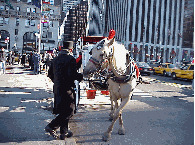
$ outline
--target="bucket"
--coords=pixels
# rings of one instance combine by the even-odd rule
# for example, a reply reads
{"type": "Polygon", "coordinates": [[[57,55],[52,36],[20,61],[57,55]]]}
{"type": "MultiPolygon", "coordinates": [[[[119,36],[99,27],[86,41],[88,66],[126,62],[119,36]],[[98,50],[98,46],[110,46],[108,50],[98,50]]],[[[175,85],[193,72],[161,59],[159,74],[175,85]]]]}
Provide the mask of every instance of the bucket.
{"type": "Polygon", "coordinates": [[[105,95],[109,95],[111,93],[107,90],[103,91],[101,91],[101,94],[105,95]]]}
{"type": "Polygon", "coordinates": [[[97,90],[89,90],[85,92],[87,93],[87,99],[95,99],[96,91],[97,90]]]}

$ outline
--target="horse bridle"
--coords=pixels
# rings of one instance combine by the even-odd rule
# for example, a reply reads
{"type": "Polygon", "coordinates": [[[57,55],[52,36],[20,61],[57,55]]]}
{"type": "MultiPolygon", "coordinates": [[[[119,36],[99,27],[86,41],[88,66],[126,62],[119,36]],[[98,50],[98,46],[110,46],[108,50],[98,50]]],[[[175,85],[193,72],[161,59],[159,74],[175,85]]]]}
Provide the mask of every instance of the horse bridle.
{"type": "MultiPolygon", "coordinates": [[[[103,58],[103,61],[99,61],[96,59],[92,57],[90,57],[89,61],[92,62],[96,66],[97,69],[100,69],[102,67],[103,64],[109,62],[109,61],[112,56],[112,55],[109,54],[109,56],[106,55],[106,56],[104,56],[105,58],[103,58]]],[[[104,54],[105,55],[105,54],[104,54]]]]}

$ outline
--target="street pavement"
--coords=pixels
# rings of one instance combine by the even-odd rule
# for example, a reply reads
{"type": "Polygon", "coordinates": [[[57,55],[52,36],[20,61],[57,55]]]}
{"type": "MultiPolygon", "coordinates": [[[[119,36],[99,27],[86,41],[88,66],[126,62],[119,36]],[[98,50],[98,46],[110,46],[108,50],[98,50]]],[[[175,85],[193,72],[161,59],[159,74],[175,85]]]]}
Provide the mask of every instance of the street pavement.
{"type": "MultiPolygon", "coordinates": [[[[5,76],[2,74],[0,78],[0,144],[17,144],[22,145],[35,144],[39,144],[43,145],[48,144],[63,144],[72,145],[76,144],[81,145],[123,145],[127,144],[136,145],[148,145],[155,144],[159,145],[163,144],[176,145],[184,145],[188,144],[190,145],[194,143],[194,99],[190,96],[182,96],[180,91],[180,98],[172,97],[159,97],[161,93],[156,94],[147,91],[149,86],[154,88],[160,83],[152,84],[153,80],[147,79],[143,80],[148,84],[139,84],[134,93],[133,98],[123,110],[123,120],[126,131],[126,135],[117,135],[119,124],[117,120],[113,130],[111,140],[107,142],[102,142],[102,136],[111,122],[109,121],[110,103],[109,96],[101,94],[98,90],[94,99],[87,99],[86,92],[82,90],[77,112],[70,121],[70,128],[74,135],[72,138],[66,138],[65,141],[57,140],[50,136],[44,131],[44,127],[56,116],[52,114],[53,98],[53,84],[44,72],[38,75],[33,75],[32,71],[19,65],[15,65],[7,68],[5,76]]],[[[169,84],[167,87],[176,87],[169,84]]]]}

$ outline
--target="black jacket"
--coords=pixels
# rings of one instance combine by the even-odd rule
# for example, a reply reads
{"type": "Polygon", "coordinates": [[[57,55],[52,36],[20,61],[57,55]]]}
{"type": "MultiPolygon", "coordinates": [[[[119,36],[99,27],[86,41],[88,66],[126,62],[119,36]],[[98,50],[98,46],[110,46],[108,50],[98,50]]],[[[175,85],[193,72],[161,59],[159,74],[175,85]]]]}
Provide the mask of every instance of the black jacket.
{"type": "Polygon", "coordinates": [[[77,72],[77,68],[76,59],[67,52],[68,51],[63,50],[58,56],[53,59],[51,63],[51,67],[49,69],[48,74],[49,78],[53,81],[54,85],[54,108],[53,113],[55,114],[59,114],[61,111],[70,110],[68,109],[72,103],[75,103],[75,98],[69,95],[63,95],[68,93],[66,92],[70,90],[73,91],[75,91],[73,89],[75,85],[74,83],[74,79],[75,80],[81,81],[83,79],[83,75],[77,72]]]}

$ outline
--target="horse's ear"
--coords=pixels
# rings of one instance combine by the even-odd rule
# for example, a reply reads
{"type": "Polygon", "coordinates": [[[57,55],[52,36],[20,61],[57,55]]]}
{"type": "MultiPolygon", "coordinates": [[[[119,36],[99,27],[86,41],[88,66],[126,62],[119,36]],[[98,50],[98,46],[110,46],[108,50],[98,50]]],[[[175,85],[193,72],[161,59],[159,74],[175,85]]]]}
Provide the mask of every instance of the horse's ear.
{"type": "Polygon", "coordinates": [[[112,45],[114,43],[115,39],[115,38],[116,37],[112,38],[108,44],[108,46],[112,45]]]}

